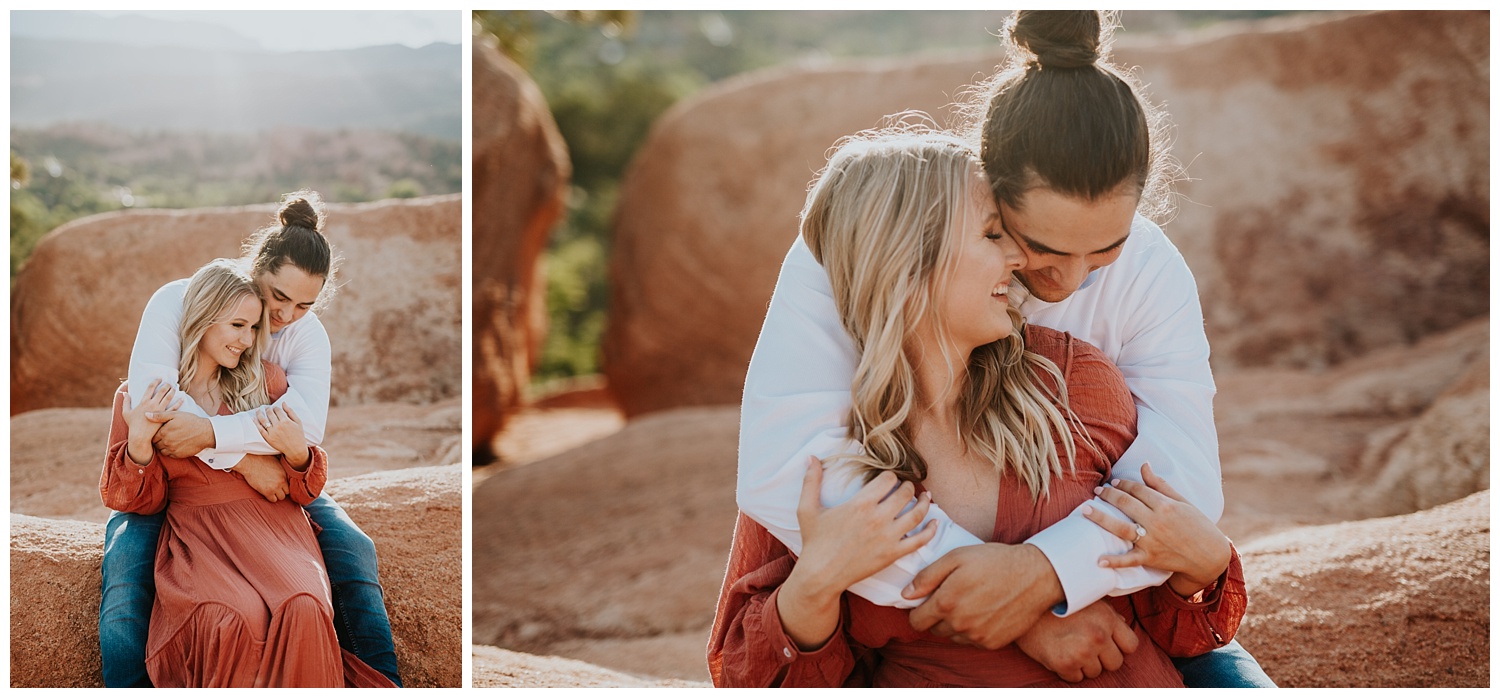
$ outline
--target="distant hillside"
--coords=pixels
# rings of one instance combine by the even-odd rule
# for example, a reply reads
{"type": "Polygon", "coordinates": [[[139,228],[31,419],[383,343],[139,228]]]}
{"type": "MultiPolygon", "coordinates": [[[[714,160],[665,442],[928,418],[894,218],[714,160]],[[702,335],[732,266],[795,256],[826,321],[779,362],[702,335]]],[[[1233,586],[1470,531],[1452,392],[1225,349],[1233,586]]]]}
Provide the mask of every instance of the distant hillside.
{"type": "Polygon", "coordinates": [[[131,130],[250,133],[284,126],[320,129],[365,128],[408,132],[461,141],[461,46],[437,43],[418,49],[392,45],[340,51],[273,53],[167,47],[137,47],[106,43],[14,37],[11,42],[11,126],[39,128],[62,122],[100,122],[131,130]]]}

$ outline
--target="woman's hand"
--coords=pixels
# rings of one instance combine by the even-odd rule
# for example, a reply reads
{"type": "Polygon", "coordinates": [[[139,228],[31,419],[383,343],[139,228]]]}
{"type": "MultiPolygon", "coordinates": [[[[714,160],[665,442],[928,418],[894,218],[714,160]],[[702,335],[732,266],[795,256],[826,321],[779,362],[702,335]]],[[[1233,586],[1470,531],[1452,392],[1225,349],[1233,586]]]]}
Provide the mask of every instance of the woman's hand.
{"type": "Polygon", "coordinates": [[[122,415],[128,429],[127,451],[131,459],[139,465],[149,464],[154,456],[152,441],[162,424],[147,418],[150,413],[174,410],[181,406],[183,399],[172,386],[159,379],[154,379],[147,389],[142,402],[138,405],[132,406],[128,389],[123,396],[122,415]]]}
{"type": "Polygon", "coordinates": [[[261,435],[269,445],[284,455],[291,466],[298,471],[305,468],[310,461],[309,447],[304,435],[302,424],[290,407],[283,405],[263,408],[257,413],[256,422],[261,435]]]}
{"type": "Polygon", "coordinates": [[[823,467],[819,460],[810,456],[798,510],[798,519],[804,547],[777,600],[785,632],[805,651],[822,646],[837,627],[840,595],[851,586],[884,568],[930,541],[938,529],[935,520],[908,536],[919,525],[929,509],[931,498],[925,491],[906,512],[907,505],[913,503],[914,484],[900,483],[893,473],[883,472],[862,487],[851,500],[829,509],[822,506],[820,496],[823,467]]]}
{"type": "Polygon", "coordinates": [[[1228,566],[1232,554],[1229,541],[1216,525],[1146,465],[1141,466],[1144,484],[1115,479],[1109,487],[1096,488],[1095,493],[1135,521],[1134,525],[1107,515],[1091,507],[1085,507],[1085,517],[1124,540],[1133,542],[1133,550],[1123,554],[1102,556],[1099,561],[1100,566],[1114,568],[1134,566],[1146,566],[1173,572],[1168,582],[1180,596],[1189,597],[1213,583],[1228,566]]]}

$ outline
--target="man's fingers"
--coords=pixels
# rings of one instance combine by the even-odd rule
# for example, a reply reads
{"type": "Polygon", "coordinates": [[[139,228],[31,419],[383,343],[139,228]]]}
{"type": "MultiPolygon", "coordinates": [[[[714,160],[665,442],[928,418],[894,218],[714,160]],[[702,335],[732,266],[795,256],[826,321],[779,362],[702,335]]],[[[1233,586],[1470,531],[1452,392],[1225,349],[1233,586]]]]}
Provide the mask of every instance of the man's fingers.
{"type": "Polygon", "coordinates": [[[1088,678],[1096,678],[1102,673],[1103,668],[1098,657],[1094,657],[1085,661],[1084,665],[1082,669],[1084,676],[1088,678]]]}
{"type": "Polygon", "coordinates": [[[1123,653],[1128,654],[1135,652],[1139,646],[1139,637],[1131,627],[1122,619],[1116,616],[1113,633],[1114,643],[1123,653]]]}
{"type": "MultiPolygon", "coordinates": [[[[909,599],[921,598],[929,595],[939,587],[942,583],[957,567],[956,559],[950,554],[942,557],[918,573],[913,580],[902,592],[902,596],[909,599]]],[[[913,611],[912,616],[914,620],[918,611],[932,604],[930,599],[913,611]]],[[[929,613],[936,610],[929,608],[929,613]]],[[[918,630],[925,630],[919,626],[918,630]]]]}
{"type": "Polygon", "coordinates": [[[151,422],[164,424],[172,420],[174,413],[170,411],[161,411],[159,412],[147,412],[145,416],[146,419],[151,422]]]}
{"type": "Polygon", "coordinates": [[[1123,664],[1124,656],[1121,650],[1114,643],[1107,643],[1107,646],[1099,656],[1099,661],[1104,671],[1113,671],[1119,669],[1123,664]]]}

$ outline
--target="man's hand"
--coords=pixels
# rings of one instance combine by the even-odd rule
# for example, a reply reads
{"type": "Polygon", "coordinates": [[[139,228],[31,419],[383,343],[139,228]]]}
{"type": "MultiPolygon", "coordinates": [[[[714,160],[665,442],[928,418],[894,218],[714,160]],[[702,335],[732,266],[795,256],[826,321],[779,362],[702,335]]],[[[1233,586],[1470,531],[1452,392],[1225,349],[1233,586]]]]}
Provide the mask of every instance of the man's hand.
{"type": "Polygon", "coordinates": [[[1027,655],[1058,675],[1062,680],[1074,683],[1099,676],[1104,671],[1114,671],[1123,664],[1125,654],[1133,653],[1138,647],[1140,641],[1135,633],[1107,603],[1101,600],[1070,616],[1062,619],[1047,612],[1024,634],[1016,640],[1017,647],[1027,655]]]}
{"type": "Polygon", "coordinates": [[[286,498],[290,494],[287,479],[279,461],[276,457],[258,454],[246,454],[232,470],[242,475],[249,485],[269,501],[276,502],[286,498]]]}
{"type": "Polygon", "coordinates": [[[216,442],[211,422],[207,419],[193,414],[173,410],[149,413],[146,418],[161,425],[153,440],[156,449],[164,455],[177,458],[187,458],[214,447],[216,442]]]}
{"type": "Polygon", "coordinates": [[[920,572],[902,594],[907,598],[930,597],[910,613],[909,620],[915,629],[990,649],[997,649],[1012,643],[1053,606],[1065,599],[1061,585],[1048,560],[1035,546],[991,543],[954,549],[920,572]]]}

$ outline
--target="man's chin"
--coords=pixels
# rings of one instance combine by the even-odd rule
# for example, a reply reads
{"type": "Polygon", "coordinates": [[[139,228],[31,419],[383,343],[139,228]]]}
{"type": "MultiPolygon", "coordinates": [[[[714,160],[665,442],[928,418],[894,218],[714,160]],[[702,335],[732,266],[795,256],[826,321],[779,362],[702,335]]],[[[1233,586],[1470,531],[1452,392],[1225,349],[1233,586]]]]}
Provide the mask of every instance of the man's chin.
{"type": "Polygon", "coordinates": [[[1050,303],[1056,303],[1066,299],[1072,295],[1073,291],[1065,291],[1049,285],[1045,286],[1033,283],[1023,275],[1018,273],[1016,276],[1027,289],[1031,297],[1050,303]]]}

